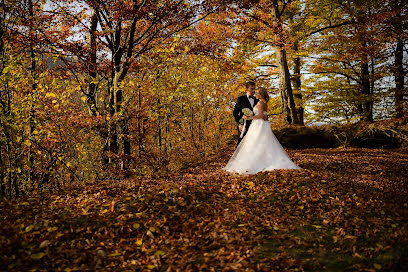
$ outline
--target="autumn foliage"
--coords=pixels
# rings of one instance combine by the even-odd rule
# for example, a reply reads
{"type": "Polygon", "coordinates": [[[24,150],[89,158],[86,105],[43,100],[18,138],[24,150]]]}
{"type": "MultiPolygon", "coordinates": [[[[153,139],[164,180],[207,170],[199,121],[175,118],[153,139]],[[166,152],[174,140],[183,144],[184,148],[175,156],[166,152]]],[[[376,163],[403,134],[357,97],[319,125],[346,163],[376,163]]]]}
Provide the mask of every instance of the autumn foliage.
{"type": "Polygon", "coordinates": [[[2,6],[1,29],[2,41],[1,144],[1,191],[3,195],[13,196],[32,189],[58,187],[62,184],[122,176],[154,174],[163,175],[185,168],[198,159],[216,153],[236,129],[230,114],[235,98],[242,93],[245,80],[252,79],[271,90],[270,112],[274,126],[312,122],[346,122],[390,118],[404,114],[404,71],[398,42],[405,40],[404,24],[406,8],[397,1],[385,7],[372,3],[331,4],[325,1],[279,1],[239,2],[206,1],[194,3],[179,1],[60,1],[44,2],[28,1],[3,1],[2,6]],[[396,35],[384,36],[384,29],[392,29],[396,35]],[[395,75],[395,88],[389,83],[391,75],[395,75]],[[302,78],[302,73],[313,75],[302,78]]]}
{"type": "Polygon", "coordinates": [[[31,270],[212,270],[335,270],[343,266],[348,270],[402,270],[407,268],[407,206],[406,170],[408,140],[406,76],[407,7],[404,1],[344,1],[312,0],[236,1],[210,0],[195,1],[77,0],[0,0],[0,270],[16,271],[31,270]],[[277,171],[250,176],[228,175],[220,170],[233,152],[236,129],[232,114],[235,99],[245,92],[244,85],[250,79],[271,92],[268,111],[272,127],[284,147],[297,148],[288,152],[303,169],[299,171],[277,171]]]}

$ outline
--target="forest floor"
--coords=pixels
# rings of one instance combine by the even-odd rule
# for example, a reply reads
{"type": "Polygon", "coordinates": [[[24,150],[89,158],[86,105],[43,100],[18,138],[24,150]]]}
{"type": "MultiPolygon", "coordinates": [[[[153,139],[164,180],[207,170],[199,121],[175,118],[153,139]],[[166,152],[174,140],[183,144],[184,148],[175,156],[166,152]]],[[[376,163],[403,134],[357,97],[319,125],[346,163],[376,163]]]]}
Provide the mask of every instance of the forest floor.
{"type": "Polygon", "coordinates": [[[137,178],[69,186],[52,193],[40,193],[16,199],[0,199],[0,271],[79,271],[90,270],[113,271],[279,271],[283,270],[296,271],[408,271],[408,149],[387,150],[352,148],[332,149],[316,149],[288,150],[289,155],[303,170],[280,170],[247,176],[228,174],[220,170],[232,154],[232,150],[228,149],[202,162],[198,166],[165,178],[137,178]]]}

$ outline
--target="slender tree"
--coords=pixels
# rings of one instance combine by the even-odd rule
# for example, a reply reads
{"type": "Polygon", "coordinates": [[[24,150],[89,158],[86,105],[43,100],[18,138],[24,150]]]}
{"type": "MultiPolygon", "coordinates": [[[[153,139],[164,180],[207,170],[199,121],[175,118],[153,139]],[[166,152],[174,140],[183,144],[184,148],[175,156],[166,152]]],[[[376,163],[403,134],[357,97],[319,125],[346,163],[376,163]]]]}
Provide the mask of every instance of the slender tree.
{"type": "Polygon", "coordinates": [[[392,67],[392,71],[394,76],[395,86],[394,98],[395,106],[396,117],[401,117],[405,114],[404,103],[404,96],[406,95],[405,86],[405,77],[407,73],[406,68],[404,68],[404,46],[407,39],[408,22],[407,15],[408,11],[406,5],[404,5],[404,1],[398,0],[392,0],[389,4],[392,9],[392,15],[387,22],[390,27],[385,29],[390,29],[393,37],[395,45],[394,56],[394,66],[392,67]]]}

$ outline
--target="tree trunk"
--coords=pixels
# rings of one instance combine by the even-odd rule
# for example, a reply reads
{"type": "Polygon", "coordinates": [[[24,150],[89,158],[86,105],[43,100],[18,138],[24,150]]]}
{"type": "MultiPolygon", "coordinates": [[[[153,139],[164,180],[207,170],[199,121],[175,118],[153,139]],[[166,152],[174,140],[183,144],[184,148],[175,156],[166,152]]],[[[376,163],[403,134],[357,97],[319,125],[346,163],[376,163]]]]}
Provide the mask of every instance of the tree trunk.
{"type": "Polygon", "coordinates": [[[290,110],[288,106],[288,101],[286,93],[284,90],[284,88],[279,88],[280,92],[281,98],[282,109],[286,116],[286,120],[288,124],[292,124],[292,119],[290,114],[290,110]]]}
{"type": "MultiPolygon", "coordinates": [[[[1,147],[0,148],[0,187],[2,196],[6,196],[6,186],[5,182],[6,174],[6,162],[2,155],[2,150],[3,146],[1,147]]],[[[0,14],[0,48],[1,66],[0,68],[2,72],[5,67],[5,57],[4,59],[5,53],[4,42],[3,37],[5,33],[5,30],[3,14],[0,14]]],[[[0,91],[0,118],[2,118],[6,111],[6,104],[4,99],[3,101],[3,90],[1,90],[0,91]]],[[[3,89],[4,88],[4,92],[7,92],[7,85],[1,88],[3,89]]]]}
{"type": "Polygon", "coordinates": [[[158,97],[156,102],[157,104],[158,113],[157,126],[157,131],[158,147],[160,155],[161,157],[162,149],[162,134],[161,121],[161,117],[160,110],[161,112],[161,107],[160,102],[161,104],[160,98],[158,92],[157,93],[157,97],[158,97]]]}
{"type": "Polygon", "coordinates": [[[365,58],[362,63],[361,66],[362,79],[361,90],[362,95],[363,93],[362,110],[362,114],[361,119],[365,121],[373,121],[373,107],[372,90],[371,90],[369,66],[367,58],[365,58]]]}
{"type": "Polygon", "coordinates": [[[294,74],[292,78],[294,93],[295,100],[297,117],[300,125],[304,125],[304,111],[302,98],[301,87],[301,78],[300,74],[301,66],[301,60],[299,54],[298,41],[295,41],[293,48],[295,53],[294,62],[294,74]]]}
{"type": "MultiPolygon", "coordinates": [[[[30,102],[31,104],[29,118],[29,137],[32,144],[30,145],[28,153],[28,167],[29,165],[28,175],[29,181],[31,185],[34,185],[34,157],[32,147],[33,149],[33,140],[35,128],[35,120],[34,122],[35,114],[35,109],[33,103],[34,98],[33,96],[37,86],[36,56],[35,48],[35,44],[32,42],[30,42],[30,59],[31,63],[30,68],[30,72],[32,80],[31,91],[29,95],[31,97],[30,102]]],[[[35,31],[33,28],[35,27],[34,16],[34,11],[33,4],[32,0],[28,0],[28,5],[30,17],[32,21],[30,26],[30,30],[32,38],[36,37],[35,31]]]]}
{"type": "Polygon", "coordinates": [[[168,148],[169,150],[168,145],[169,145],[168,141],[169,127],[169,114],[166,114],[165,121],[165,138],[164,136],[165,142],[164,146],[165,150],[165,156],[167,160],[168,157],[168,148]]]}
{"type": "Polygon", "coordinates": [[[121,89],[118,89],[115,94],[115,114],[119,116],[118,127],[119,125],[119,135],[122,142],[121,145],[124,158],[123,157],[120,164],[121,166],[121,170],[126,170],[129,168],[128,165],[129,156],[131,153],[131,147],[129,139],[128,118],[127,119],[126,115],[121,112],[122,108],[123,100],[123,93],[121,89]]]}
{"type": "MultiPolygon", "coordinates": [[[[6,192],[4,178],[3,170],[1,170],[0,175],[0,186],[1,194],[4,198],[6,196],[6,192]]],[[[1,155],[1,150],[0,152],[0,163],[3,164],[2,158],[1,155]]]]}
{"type": "Polygon", "coordinates": [[[394,60],[394,67],[395,89],[395,96],[394,94],[395,105],[396,117],[400,117],[404,116],[404,78],[405,72],[404,74],[403,60],[404,42],[402,38],[400,37],[397,41],[397,46],[395,51],[394,60]]]}
{"type": "Polygon", "coordinates": [[[277,0],[274,0],[273,3],[272,13],[272,17],[276,22],[278,26],[278,38],[281,42],[276,46],[276,57],[278,65],[279,75],[279,89],[282,97],[283,107],[285,111],[287,120],[289,124],[300,124],[300,123],[297,117],[296,110],[291,83],[290,74],[287,61],[285,46],[283,37],[281,37],[283,33],[282,21],[281,21],[279,8],[277,0]]]}
{"type": "MultiPolygon", "coordinates": [[[[2,196],[6,196],[7,193],[6,188],[6,181],[9,171],[6,164],[7,162],[7,154],[10,154],[9,149],[10,144],[8,134],[9,136],[8,129],[5,125],[4,128],[4,132],[7,141],[5,146],[0,146],[0,187],[2,196]],[[5,152],[2,153],[3,148],[5,148],[5,152]]],[[[0,91],[0,118],[7,117],[10,113],[10,98],[8,85],[6,80],[0,91]]],[[[5,59],[6,52],[4,36],[6,32],[5,13],[0,13],[0,48],[1,66],[0,68],[2,72],[6,66],[6,57],[5,59]]],[[[8,187],[9,192],[12,190],[8,187]]],[[[4,5],[4,1],[2,1],[2,5],[4,5]]]]}
{"type": "MultiPolygon", "coordinates": [[[[116,26],[112,41],[108,42],[111,46],[112,62],[114,69],[112,73],[113,85],[110,91],[110,103],[109,107],[111,118],[108,130],[109,151],[118,155],[119,150],[118,133],[122,134],[120,135],[122,150],[124,155],[130,155],[131,147],[129,139],[128,122],[127,116],[122,112],[123,96],[122,90],[120,88],[120,84],[126,77],[130,64],[130,58],[131,60],[134,44],[134,36],[136,29],[137,18],[134,18],[129,31],[125,36],[126,43],[121,45],[121,41],[123,38],[122,27],[122,23],[121,19],[116,26]],[[125,60],[123,61],[124,52],[125,54],[125,60]]],[[[127,158],[124,158],[121,162],[121,169],[127,169],[127,158]]]]}
{"type": "Polygon", "coordinates": [[[87,102],[91,115],[97,116],[96,94],[97,88],[96,81],[97,71],[96,73],[97,57],[97,53],[96,34],[98,22],[97,11],[93,8],[92,12],[90,28],[89,35],[90,49],[90,53],[88,71],[88,87],[87,102]]]}
{"type": "Polygon", "coordinates": [[[137,115],[138,113],[137,119],[138,137],[138,151],[139,167],[140,173],[142,169],[141,164],[142,166],[142,136],[141,111],[141,98],[140,85],[138,85],[138,98],[137,115]]]}
{"type": "MultiPolygon", "coordinates": [[[[109,114],[110,118],[108,124],[108,150],[111,154],[117,154],[119,149],[118,146],[117,125],[116,120],[114,120],[115,108],[115,97],[116,92],[114,87],[110,89],[109,110],[109,114]]],[[[113,162],[111,156],[109,159],[109,163],[113,162]]]]}
{"type": "Polygon", "coordinates": [[[279,88],[282,95],[283,93],[285,103],[284,108],[287,112],[287,119],[291,121],[289,124],[300,124],[300,123],[297,117],[296,108],[294,100],[292,88],[290,80],[290,74],[287,62],[286,54],[286,50],[282,48],[277,48],[277,58],[279,73],[279,88]]]}

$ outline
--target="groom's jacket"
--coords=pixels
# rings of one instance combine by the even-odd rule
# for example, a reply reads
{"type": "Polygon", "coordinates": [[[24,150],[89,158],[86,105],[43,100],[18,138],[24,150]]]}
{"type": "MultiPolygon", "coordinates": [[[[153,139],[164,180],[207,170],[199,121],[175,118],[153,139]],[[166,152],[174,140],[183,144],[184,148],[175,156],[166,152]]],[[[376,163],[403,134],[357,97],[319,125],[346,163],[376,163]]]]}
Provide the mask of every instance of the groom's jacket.
{"type": "MultiPolygon", "coordinates": [[[[244,115],[242,111],[244,108],[248,108],[253,111],[253,107],[252,107],[248,98],[247,95],[242,95],[244,96],[239,96],[236,102],[233,113],[235,120],[238,126],[240,119],[242,119],[243,115],[244,115]]],[[[259,100],[255,98],[254,101],[254,107],[257,103],[258,101],[259,100]]],[[[249,123],[247,120],[247,126],[248,128],[250,123],[251,123],[249,119],[249,123]]]]}

